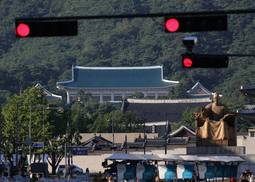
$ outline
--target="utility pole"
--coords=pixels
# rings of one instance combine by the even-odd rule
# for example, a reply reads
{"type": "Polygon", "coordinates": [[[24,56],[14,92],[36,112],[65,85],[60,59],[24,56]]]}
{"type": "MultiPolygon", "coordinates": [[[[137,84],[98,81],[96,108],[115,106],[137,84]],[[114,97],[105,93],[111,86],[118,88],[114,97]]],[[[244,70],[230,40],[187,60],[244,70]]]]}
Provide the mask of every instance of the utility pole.
{"type": "Polygon", "coordinates": [[[16,158],[16,167],[18,164],[17,165],[18,162],[18,153],[17,155],[18,151],[18,106],[19,106],[17,103],[17,116],[16,129],[16,142],[15,146],[16,158]]]}
{"type": "MultiPolygon", "coordinates": [[[[29,130],[29,137],[31,140],[31,111],[32,107],[30,103],[30,117],[29,130]]],[[[29,160],[29,164],[31,164],[31,142],[29,145],[29,156],[30,156],[29,160]]]]}
{"type": "Polygon", "coordinates": [[[45,106],[43,106],[43,162],[44,164],[45,152],[45,118],[44,120],[45,116],[45,106]]]}

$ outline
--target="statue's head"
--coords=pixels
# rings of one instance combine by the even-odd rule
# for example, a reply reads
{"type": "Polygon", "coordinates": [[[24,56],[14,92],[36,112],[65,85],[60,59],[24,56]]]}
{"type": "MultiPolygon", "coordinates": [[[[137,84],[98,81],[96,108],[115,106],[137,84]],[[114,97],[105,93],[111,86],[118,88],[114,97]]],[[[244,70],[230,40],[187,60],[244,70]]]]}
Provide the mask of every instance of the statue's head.
{"type": "Polygon", "coordinates": [[[213,100],[216,101],[220,100],[219,99],[219,95],[218,91],[215,91],[213,96],[213,100]]]}

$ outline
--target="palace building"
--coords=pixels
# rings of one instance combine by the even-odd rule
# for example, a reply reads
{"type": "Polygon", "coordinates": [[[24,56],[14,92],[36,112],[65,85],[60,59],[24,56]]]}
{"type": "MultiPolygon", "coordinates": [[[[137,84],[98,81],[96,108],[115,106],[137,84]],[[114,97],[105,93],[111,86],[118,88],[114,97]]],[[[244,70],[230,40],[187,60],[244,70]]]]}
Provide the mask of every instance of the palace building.
{"type": "Polygon", "coordinates": [[[172,81],[163,79],[163,65],[150,66],[128,67],[89,67],[77,66],[73,65],[71,71],[71,80],[62,82],[57,82],[57,87],[66,91],[67,97],[67,103],[70,103],[76,100],[78,91],[83,89],[84,93],[88,92],[92,94],[92,98],[101,102],[108,101],[118,101],[132,95],[137,92],[142,92],[145,98],[150,99],[156,99],[160,96],[167,95],[171,89],[175,87],[180,81],[172,81]]]}

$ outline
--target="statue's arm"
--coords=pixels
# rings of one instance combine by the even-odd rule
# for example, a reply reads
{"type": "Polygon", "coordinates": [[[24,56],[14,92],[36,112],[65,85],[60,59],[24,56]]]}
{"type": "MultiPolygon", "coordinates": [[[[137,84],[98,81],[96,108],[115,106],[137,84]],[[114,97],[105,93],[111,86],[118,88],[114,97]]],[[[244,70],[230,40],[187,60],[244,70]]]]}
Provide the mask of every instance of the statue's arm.
{"type": "Polygon", "coordinates": [[[228,107],[226,106],[225,105],[224,111],[224,115],[229,114],[230,114],[230,111],[228,107]]]}
{"type": "Polygon", "coordinates": [[[205,118],[209,117],[211,110],[211,104],[207,105],[207,106],[202,108],[202,116],[205,118]]]}
{"type": "Polygon", "coordinates": [[[225,106],[223,110],[223,116],[222,120],[225,121],[227,117],[228,118],[231,114],[230,113],[230,110],[228,109],[229,108],[224,105],[225,106]]]}

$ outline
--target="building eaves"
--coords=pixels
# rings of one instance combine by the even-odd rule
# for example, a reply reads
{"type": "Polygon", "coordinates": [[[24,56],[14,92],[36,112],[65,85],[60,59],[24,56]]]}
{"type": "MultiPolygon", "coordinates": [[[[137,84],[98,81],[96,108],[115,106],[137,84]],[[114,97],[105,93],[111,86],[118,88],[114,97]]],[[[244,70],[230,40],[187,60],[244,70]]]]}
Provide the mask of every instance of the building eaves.
{"type": "Polygon", "coordinates": [[[237,136],[248,136],[248,132],[237,132],[237,136]]]}
{"type": "Polygon", "coordinates": [[[82,145],[86,146],[87,144],[94,143],[102,144],[107,145],[111,145],[112,143],[112,142],[107,140],[104,138],[100,136],[93,136],[93,137],[83,142],[82,145]]]}
{"type": "Polygon", "coordinates": [[[204,98],[202,99],[183,99],[171,100],[173,99],[165,100],[154,100],[140,99],[135,101],[135,99],[129,99],[125,101],[123,110],[124,112],[128,111],[137,112],[139,117],[143,117],[145,118],[146,126],[150,123],[163,122],[163,126],[167,118],[170,123],[177,122],[181,121],[183,112],[188,108],[192,109],[196,108],[200,108],[207,105],[211,103],[211,100],[208,98],[204,98]]]}
{"type": "Polygon", "coordinates": [[[175,131],[169,134],[169,136],[173,137],[183,130],[187,131],[188,132],[194,136],[196,135],[196,133],[185,126],[183,125],[180,127],[175,131]]]}
{"type": "Polygon", "coordinates": [[[189,94],[193,92],[197,87],[199,87],[204,90],[207,94],[205,95],[213,95],[213,92],[210,91],[206,88],[198,81],[197,81],[195,85],[189,90],[186,92],[189,94]]]}
{"type": "Polygon", "coordinates": [[[154,66],[150,66],[130,67],[92,67],[72,66],[72,80],[63,82],[57,82],[58,88],[79,88],[81,89],[92,88],[145,88],[143,87],[149,88],[175,87],[179,82],[177,81],[172,81],[163,79],[163,65],[158,65],[154,66]]]}
{"type": "Polygon", "coordinates": [[[241,93],[248,97],[254,98],[255,96],[255,86],[241,86],[241,90],[240,88],[241,93]]]}
{"type": "Polygon", "coordinates": [[[254,124],[255,120],[255,110],[245,110],[239,111],[238,109],[237,114],[237,116],[246,121],[253,122],[254,124]]]}
{"type": "Polygon", "coordinates": [[[62,100],[62,96],[58,95],[52,93],[46,89],[39,83],[38,82],[35,86],[35,87],[39,87],[38,86],[42,88],[44,90],[44,94],[45,93],[48,100],[62,100]]]}
{"type": "Polygon", "coordinates": [[[171,137],[169,140],[168,144],[173,145],[186,145],[187,143],[187,138],[186,137],[184,138],[180,138],[176,137],[175,139],[175,137],[171,137]]]}

